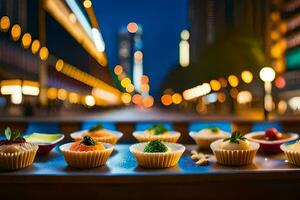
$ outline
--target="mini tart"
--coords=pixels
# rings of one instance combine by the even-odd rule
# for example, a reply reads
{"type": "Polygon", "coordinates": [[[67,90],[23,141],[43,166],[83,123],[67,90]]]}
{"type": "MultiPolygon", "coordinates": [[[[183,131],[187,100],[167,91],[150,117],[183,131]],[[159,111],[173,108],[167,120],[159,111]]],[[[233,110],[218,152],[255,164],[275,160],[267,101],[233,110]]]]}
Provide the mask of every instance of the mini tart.
{"type": "Polygon", "coordinates": [[[201,149],[210,149],[210,144],[215,141],[220,139],[224,139],[231,135],[230,134],[230,133],[220,130],[216,133],[211,132],[209,129],[202,129],[202,130],[198,132],[194,132],[194,131],[189,132],[190,138],[191,136],[196,143],[201,149]]]}
{"type": "Polygon", "coordinates": [[[289,144],[290,143],[282,144],[280,147],[281,149],[284,153],[287,158],[288,162],[297,166],[300,166],[300,142],[298,141],[297,143],[289,144]]]}
{"type": "Polygon", "coordinates": [[[223,142],[223,138],[212,143],[211,144],[210,146],[215,156],[218,163],[225,165],[245,165],[253,163],[253,161],[256,155],[257,150],[259,149],[259,145],[258,143],[249,141],[249,148],[244,150],[227,150],[220,148],[220,144],[223,142]]]}
{"type": "Polygon", "coordinates": [[[145,146],[149,143],[145,142],[144,143],[140,143],[132,145],[129,149],[137,160],[139,166],[147,168],[166,168],[174,166],[177,164],[180,158],[185,150],[185,148],[182,144],[164,142],[164,143],[170,150],[166,152],[158,153],[146,153],[144,152],[145,146]]]}
{"type": "Polygon", "coordinates": [[[28,167],[28,166],[32,165],[38,149],[38,145],[25,142],[23,143],[9,144],[1,145],[0,148],[0,169],[3,170],[16,170],[28,167]]]}
{"type": "Polygon", "coordinates": [[[165,133],[161,134],[156,134],[158,135],[152,134],[147,133],[147,131],[135,131],[134,133],[133,131],[133,136],[140,142],[147,142],[155,140],[159,140],[165,142],[176,143],[180,137],[182,135],[178,132],[174,131],[169,131],[165,133]]]}
{"type": "Polygon", "coordinates": [[[99,142],[108,143],[113,144],[113,145],[117,143],[119,139],[123,136],[123,133],[122,133],[118,131],[114,131],[105,129],[101,129],[103,130],[89,132],[88,130],[79,131],[75,132],[70,135],[72,139],[73,139],[76,141],[81,141],[84,136],[89,136],[93,138],[95,140],[99,142]]]}
{"type": "Polygon", "coordinates": [[[84,151],[74,151],[70,150],[70,147],[75,143],[73,142],[62,145],[59,147],[63,154],[65,159],[69,166],[76,168],[92,168],[99,167],[105,165],[114,148],[115,147],[111,144],[107,143],[101,143],[103,144],[105,148],[104,150],[84,151]]]}

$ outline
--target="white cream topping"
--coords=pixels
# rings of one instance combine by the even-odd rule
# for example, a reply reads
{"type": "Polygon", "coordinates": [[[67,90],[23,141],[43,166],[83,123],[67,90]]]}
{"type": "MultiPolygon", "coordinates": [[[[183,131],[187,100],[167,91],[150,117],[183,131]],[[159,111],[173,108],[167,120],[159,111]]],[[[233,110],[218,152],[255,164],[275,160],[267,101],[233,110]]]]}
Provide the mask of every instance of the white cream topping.
{"type": "Polygon", "coordinates": [[[237,141],[240,143],[235,143],[231,142],[228,140],[226,141],[221,142],[219,147],[222,149],[227,150],[248,150],[250,147],[250,145],[248,141],[246,140],[241,140],[237,141]]]}
{"type": "Polygon", "coordinates": [[[300,152],[300,142],[297,142],[297,143],[286,146],[288,147],[288,149],[295,151],[300,152]]]}
{"type": "Polygon", "coordinates": [[[200,131],[196,134],[199,136],[210,137],[222,137],[224,136],[225,137],[229,135],[227,134],[223,131],[221,130],[216,131],[218,132],[214,132],[210,129],[204,129],[200,131]]]}

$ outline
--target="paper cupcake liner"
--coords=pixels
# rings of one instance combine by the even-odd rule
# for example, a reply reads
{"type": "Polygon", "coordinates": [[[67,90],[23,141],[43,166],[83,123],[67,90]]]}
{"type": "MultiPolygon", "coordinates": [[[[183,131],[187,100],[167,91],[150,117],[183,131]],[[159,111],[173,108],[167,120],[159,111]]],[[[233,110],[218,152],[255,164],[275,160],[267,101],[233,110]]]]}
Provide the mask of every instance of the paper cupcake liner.
{"type": "Polygon", "coordinates": [[[147,142],[155,140],[159,140],[165,142],[176,143],[180,137],[182,135],[178,132],[172,132],[171,134],[165,135],[151,135],[143,134],[143,132],[134,132],[133,135],[139,142],[147,142]]]}
{"type": "Polygon", "coordinates": [[[215,141],[219,139],[223,139],[221,138],[193,138],[198,146],[202,149],[210,149],[210,144],[215,141]]]}
{"type": "Polygon", "coordinates": [[[229,137],[229,135],[227,136],[219,136],[207,137],[199,135],[198,134],[197,132],[190,132],[189,134],[193,139],[199,147],[199,148],[204,149],[210,149],[210,144],[215,141],[221,139],[225,139],[223,138],[229,137]]]}
{"type": "Polygon", "coordinates": [[[284,151],[285,154],[287,158],[288,162],[289,162],[295,165],[300,166],[300,152],[290,151],[284,151]]]}
{"type": "MultiPolygon", "coordinates": [[[[116,131],[110,131],[112,135],[100,137],[91,137],[95,140],[99,142],[108,143],[115,145],[123,135],[123,133],[116,131]]],[[[76,141],[81,141],[84,135],[87,131],[88,130],[81,130],[83,131],[78,131],[71,134],[71,138],[75,140],[76,141]]]]}
{"type": "Polygon", "coordinates": [[[161,153],[144,153],[143,151],[147,143],[139,143],[131,146],[130,145],[130,150],[133,154],[137,161],[139,166],[147,168],[166,168],[174,166],[177,164],[184,151],[185,151],[185,147],[183,145],[172,143],[164,143],[168,146],[173,150],[171,152],[161,153]]]}
{"type": "Polygon", "coordinates": [[[218,149],[218,146],[222,140],[217,140],[211,144],[211,148],[215,156],[218,163],[225,165],[245,165],[253,163],[253,161],[256,155],[256,153],[259,147],[259,144],[254,142],[250,142],[250,149],[248,150],[226,150],[218,149]]]}
{"type": "Polygon", "coordinates": [[[106,149],[105,150],[91,151],[82,152],[76,151],[70,151],[69,149],[72,143],[68,143],[61,146],[60,145],[60,150],[61,150],[68,165],[75,168],[92,168],[99,167],[105,165],[114,148],[111,144],[105,143],[103,143],[106,149]]]}
{"type": "Polygon", "coordinates": [[[300,152],[296,151],[290,150],[286,148],[286,144],[282,144],[280,147],[281,149],[284,153],[289,163],[293,164],[297,166],[300,166],[300,152]]]}
{"type": "Polygon", "coordinates": [[[198,146],[202,149],[210,149],[210,144],[217,140],[226,138],[221,136],[220,137],[208,138],[197,137],[193,137],[194,140],[198,146]]]}
{"type": "Polygon", "coordinates": [[[34,144],[30,144],[32,145],[32,149],[20,152],[12,153],[0,153],[0,169],[3,170],[15,170],[25,168],[31,165],[32,165],[33,162],[37,151],[38,150],[38,146],[34,144]]]}

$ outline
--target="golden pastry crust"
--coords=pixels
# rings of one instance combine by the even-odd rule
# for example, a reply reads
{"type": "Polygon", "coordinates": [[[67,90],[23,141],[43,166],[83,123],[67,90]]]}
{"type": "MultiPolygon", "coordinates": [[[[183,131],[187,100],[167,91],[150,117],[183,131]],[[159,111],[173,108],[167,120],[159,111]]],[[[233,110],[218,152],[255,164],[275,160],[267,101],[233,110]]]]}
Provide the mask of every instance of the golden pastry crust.
{"type": "Polygon", "coordinates": [[[96,131],[79,131],[71,134],[71,137],[76,141],[81,141],[84,136],[89,136],[96,140],[96,141],[105,143],[116,144],[118,141],[123,135],[123,133],[116,131],[112,131],[104,129],[96,131]]]}
{"type": "Polygon", "coordinates": [[[185,148],[182,144],[164,142],[164,144],[168,147],[168,151],[167,152],[155,153],[146,153],[144,152],[145,146],[149,143],[147,142],[143,142],[145,143],[140,143],[130,146],[130,151],[132,152],[138,163],[141,167],[150,168],[166,168],[174,166],[177,164],[180,158],[185,150],[185,148]]]}
{"type": "Polygon", "coordinates": [[[286,145],[288,144],[282,144],[280,147],[281,149],[284,153],[289,163],[294,164],[292,165],[300,166],[300,152],[299,145],[300,147],[300,142],[298,141],[297,143],[286,145]]]}
{"type": "Polygon", "coordinates": [[[16,170],[24,168],[29,166],[32,165],[38,149],[38,145],[29,143],[24,143],[20,144],[1,145],[0,160],[0,169],[3,170],[16,170]]]}
{"type": "Polygon", "coordinates": [[[103,129],[104,130],[90,131],[89,131],[83,134],[83,136],[89,136],[95,138],[99,138],[104,137],[113,136],[115,135],[110,132],[110,131],[103,129]]]}
{"type": "Polygon", "coordinates": [[[249,148],[247,149],[226,149],[222,148],[223,139],[215,141],[211,144],[211,148],[215,156],[218,163],[225,165],[245,165],[253,163],[253,161],[256,155],[256,153],[259,148],[259,144],[255,142],[249,142],[249,148]]]}
{"type": "Polygon", "coordinates": [[[231,133],[225,132],[219,129],[217,133],[215,132],[213,132],[209,129],[204,129],[198,132],[191,131],[189,134],[194,140],[198,146],[202,149],[210,149],[210,144],[215,141],[221,139],[223,139],[231,135],[229,134],[231,133]]]}
{"type": "Polygon", "coordinates": [[[75,151],[71,150],[71,146],[75,144],[73,143],[66,143],[68,144],[61,145],[60,148],[68,165],[75,168],[92,168],[99,167],[105,165],[114,148],[115,147],[111,144],[106,143],[102,143],[105,148],[101,150],[83,151],[75,151]]]}

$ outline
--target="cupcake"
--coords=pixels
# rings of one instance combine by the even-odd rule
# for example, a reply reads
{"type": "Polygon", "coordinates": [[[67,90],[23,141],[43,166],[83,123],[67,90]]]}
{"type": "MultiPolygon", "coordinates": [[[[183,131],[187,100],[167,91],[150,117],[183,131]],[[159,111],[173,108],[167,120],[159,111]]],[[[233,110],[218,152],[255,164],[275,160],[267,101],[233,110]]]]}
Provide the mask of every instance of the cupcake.
{"type": "Polygon", "coordinates": [[[290,144],[289,143],[283,144],[280,146],[281,150],[285,153],[285,155],[287,158],[288,162],[289,162],[295,165],[300,166],[300,144],[299,139],[296,143],[290,144]]]}
{"type": "Polygon", "coordinates": [[[185,148],[183,145],[174,143],[163,142],[159,140],[153,140],[153,141],[142,143],[135,144],[131,146],[130,145],[130,150],[133,154],[137,160],[139,166],[147,168],[166,168],[174,166],[177,164],[180,158],[185,150],[185,148]]]}
{"type": "Polygon", "coordinates": [[[98,124],[93,127],[87,130],[80,131],[72,133],[70,136],[76,141],[80,141],[82,140],[84,136],[88,136],[99,142],[109,143],[112,144],[116,144],[118,141],[123,135],[121,132],[104,129],[102,125],[98,124]]]}
{"type": "Polygon", "coordinates": [[[179,132],[173,131],[169,131],[165,126],[161,125],[154,125],[144,131],[135,131],[133,134],[134,137],[140,142],[148,142],[154,140],[158,140],[166,142],[171,142],[176,143],[179,138],[181,134],[179,132]]]}
{"type": "Polygon", "coordinates": [[[111,154],[113,150],[113,145],[107,143],[103,143],[99,142],[88,136],[84,136],[82,140],[77,142],[69,143],[60,146],[60,150],[61,150],[68,165],[75,168],[93,168],[101,166],[105,164],[111,154]]]}
{"type": "Polygon", "coordinates": [[[21,135],[19,131],[13,131],[9,128],[5,128],[5,134],[6,140],[1,140],[0,143],[0,169],[3,170],[15,170],[23,168],[30,166],[33,162],[38,148],[38,145],[29,143],[23,138],[22,139],[21,135]]]}
{"type": "Polygon", "coordinates": [[[221,139],[216,141],[211,144],[211,148],[215,156],[218,163],[226,165],[245,165],[253,163],[256,153],[259,147],[259,144],[255,142],[250,142],[243,136],[238,132],[234,132],[231,136],[225,139],[221,139]]]}
{"type": "Polygon", "coordinates": [[[226,138],[230,136],[230,133],[223,131],[220,129],[216,127],[209,127],[204,129],[203,129],[198,132],[190,132],[189,135],[193,138],[197,145],[202,149],[209,149],[211,143],[217,140],[226,138]]]}

